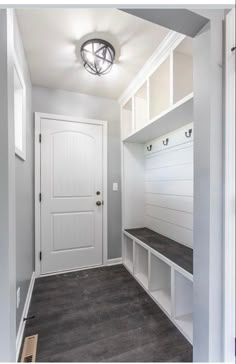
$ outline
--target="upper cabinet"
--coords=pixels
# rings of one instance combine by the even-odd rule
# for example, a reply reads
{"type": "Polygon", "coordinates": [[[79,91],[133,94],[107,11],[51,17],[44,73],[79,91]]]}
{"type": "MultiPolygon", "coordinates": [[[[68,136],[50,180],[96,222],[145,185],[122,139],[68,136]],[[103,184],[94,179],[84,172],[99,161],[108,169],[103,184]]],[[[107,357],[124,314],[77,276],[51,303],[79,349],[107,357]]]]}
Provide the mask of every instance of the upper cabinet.
{"type": "Polygon", "coordinates": [[[167,47],[166,52],[161,54],[160,58],[156,57],[156,64],[152,64],[149,73],[142,79],[139,74],[139,86],[134,89],[121,107],[122,119],[122,137],[123,141],[144,143],[149,140],[172,131],[193,121],[193,77],[192,54],[192,39],[179,34],[175,36],[173,43],[167,47]]]}

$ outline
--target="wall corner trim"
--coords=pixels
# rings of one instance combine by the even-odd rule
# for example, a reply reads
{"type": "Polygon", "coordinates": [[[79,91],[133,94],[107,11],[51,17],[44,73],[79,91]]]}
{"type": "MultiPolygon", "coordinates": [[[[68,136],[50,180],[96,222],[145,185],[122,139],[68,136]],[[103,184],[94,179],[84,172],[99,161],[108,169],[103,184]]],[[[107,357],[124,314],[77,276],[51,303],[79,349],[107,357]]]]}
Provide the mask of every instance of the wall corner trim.
{"type": "Polygon", "coordinates": [[[107,259],[106,265],[109,266],[113,265],[122,264],[122,257],[118,257],[120,258],[107,259]]]}
{"type": "Polygon", "coordinates": [[[31,278],[25,303],[21,318],[20,323],[17,334],[16,341],[16,360],[17,362],[19,357],[22,341],[24,332],[26,321],[22,320],[28,315],[28,312],[31,300],[33,290],[35,281],[35,272],[33,272],[31,278]]]}

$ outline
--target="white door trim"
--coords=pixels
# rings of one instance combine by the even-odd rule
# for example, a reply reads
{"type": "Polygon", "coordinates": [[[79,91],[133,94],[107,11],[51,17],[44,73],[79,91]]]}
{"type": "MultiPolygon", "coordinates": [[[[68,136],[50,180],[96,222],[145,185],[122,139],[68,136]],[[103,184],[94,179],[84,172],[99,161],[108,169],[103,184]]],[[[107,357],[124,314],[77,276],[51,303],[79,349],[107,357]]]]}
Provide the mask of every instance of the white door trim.
{"type": "Polygon", "coordinates": [[[103,208],[103,265],[107,265],[107,202],[108,204],[107,197],[107,121],[69,116],[53,114],[45,113],[35,112],[35,273],[36,277],[41,275],[39,255],[41,250],[41,207],[39,199],[40,190],[41,182],[41,172],[40,170],[41,162],[40,145],[39,138],[41,130],[41,119],[51,119],[60,121],[64,121],[81,123],[99,125],[103,126],[103,192],[104,190],[103,199],[104,203],[103,208]]]}

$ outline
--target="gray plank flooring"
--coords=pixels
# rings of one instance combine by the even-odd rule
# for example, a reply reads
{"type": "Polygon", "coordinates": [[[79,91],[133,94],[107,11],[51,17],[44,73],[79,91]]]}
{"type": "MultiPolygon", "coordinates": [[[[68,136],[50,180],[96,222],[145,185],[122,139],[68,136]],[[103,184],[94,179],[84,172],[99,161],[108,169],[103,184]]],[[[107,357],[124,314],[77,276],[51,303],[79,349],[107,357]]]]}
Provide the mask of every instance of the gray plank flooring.
{"type": "Polygon", "coordinates": [[[122,265],[104,267],[36,279],[28,316],[35,315],[34,319],[27,322],[24,336],[39,334],[37,357],[37,362],[188,362],[192,361],[192,347],[172,323],[122,265]]]}

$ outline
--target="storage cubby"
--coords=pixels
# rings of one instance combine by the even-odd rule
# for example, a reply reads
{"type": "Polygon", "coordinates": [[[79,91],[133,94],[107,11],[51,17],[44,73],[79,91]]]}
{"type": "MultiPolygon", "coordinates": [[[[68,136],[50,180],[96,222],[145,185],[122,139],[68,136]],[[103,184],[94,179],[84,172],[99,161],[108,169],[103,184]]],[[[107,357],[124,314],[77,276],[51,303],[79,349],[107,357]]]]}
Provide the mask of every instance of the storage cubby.
{"type": "Polygon", "coordinates": [[[174,49],[173,55],[173,102],[175,103],[183,98],[193,92],[193,70],[192,47],[192,39],[187,37],[174,49]]]}
{"type": "Polygon", "coordinates": [[[123,138],[124,138],[131,134],[133,130],[132,129],[133,110],[132,102],[132,98],[123,106],[122,110],[122,114],[123,132],[123,138]]]}
{"type": "Polygon", "coordinates": [[[126,266],[129,271],[133,272],[133,240],[127,236],[125,234],[123,237],[123,262],[125,266],[126,266]]]}
{"type": "Polygon", "coordinates": [[[139,244],[137,243],[135,243],[135,263],[134,272],[135,276],[140,283],[147,289],[148,289],[148,250],[139,244]]]}
{"type": "Polygon", "coordinates": [[[168,57],[157,69],[150,77],[149,86],[150,84],[150,95],[149,99],[150,109],[150,119],[158,116],[162,112],[169,108],[170,104],[170,57],[168,57]]]}
{"type": "Polygon", "coordinates": [[[146,124],[148,120],[147,105],[147,82],[145,82],[134,95],[134,112],[135,126],[135,130],[137,130],[141,128],[146,124]]]}
{"type": "Polygon", "coordinates": [[[175,285],[174,310],[175,310],[174,314],[174,318],[177,324],[188,338],[192,342],[193,328],[193,282],[177,271],[175,271],[175,285]]]}
{"type": "Polygon", "coordinates": [[[171,267],[166,263],[151,253],[150,258],[150,274],[149,289],[152,296],[157,302],[170,316],[171,314],[171,267]]]}

